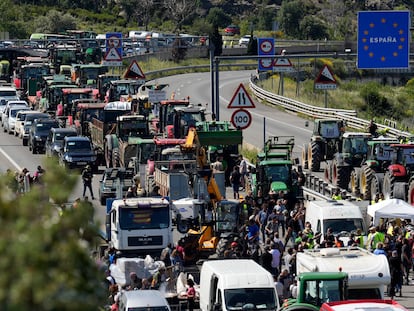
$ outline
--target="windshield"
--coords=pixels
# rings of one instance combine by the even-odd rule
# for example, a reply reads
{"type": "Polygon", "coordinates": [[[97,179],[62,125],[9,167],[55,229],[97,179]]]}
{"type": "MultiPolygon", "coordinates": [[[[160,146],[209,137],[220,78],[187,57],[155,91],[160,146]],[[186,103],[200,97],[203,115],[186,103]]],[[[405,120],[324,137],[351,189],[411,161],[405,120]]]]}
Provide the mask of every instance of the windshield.
{"type": "Polygon", "coordinates": [[[64,138],[68,136],[76,136],[78,135],[74,132],[70,132],[62,133],[56,132],[55,135],[55,141],[63,141],[64,138]]]}
{"type": "Polygon", "coordinates": [[[31,77],[34,78],[32,77],[36,78],[48,75],[50,71],[49,68],[50,67],[34,67],[36,66],[31,67],[27,66],[28,67],[24,67],[23,75],[23,79],[27,79],[31,77]]]}
{"type": "Polygon", "coordinates": [[[47,132],[47,133],[49,132],[51,128],[56,127],[58,127],[59,126],[55,123],[38,123],[37,125],[36,123],[36,128],[38,132],[47,132]]]}
{"type": "Polygon", "coordinates": [[[275,288],[239,288],[235,289],[228,289],[224,291],[224,297],[225,301],[226,309],[230,311],[233,310],[244,310],[248,309],[255,310],[276,310],[278,306],[277,305],[275,294],[275,288]]]}
{"type": "Polygon", "coordinates": [[[407,148],[402,148],[402,156],[403,158],[401,160],[401,154],[399,151],[398,156],[398,162],[396,163],[402,163],[405,165],[409,165],[414,164],[414,147],[413,149],[407,148]]]}
{"type": "Polygon", "coordinates": [[[324,228],[332,228],[333,230],[333,234],[347,233],[352,233],[350,232],[356,233],[357,229],[359,229],[363,231],[365,229],[363,224],[362,219],[356,218],[352,219],[354,218],[347,219],[342,218],[338,219],[328,219],[324,221],[324,228]]]}
{"type": "Polygon", "coordinates": [[[232,229],[237,227],[237,223],[239,211],[239,206],[237,202],[233,202],[230,201],[226,202],[220,202],[218,206],[217,207],[217,218],[216,220],[218,229],[221,230],[232,230],[232,229]]]}
{"type": "Polygon", "coordinates": [[[89,141],[69,141],[68,143],[67,141],[66,150],[69,151],[91,151],[91,145],[89,141]]]}
{"type": "Polygon", "coordinates": [[[319,307],[322,303],[342,300],[343,294],[343,280],[313,280],[311,281],[306,281],[304,284],[304,296],[305,302],[319,307]]]}
{"type": "Polygon", "coordinates": [[[9,97],[16,96],[17,98],[17,92],[14,90],[7,91],[5,90],[0,90],[0,97],[9,97]]]}
{"type": "Polygon", "coordinates": [[[11,109],[10,112],[10,116],[13,118],[15,118],[18,112],[26,109],[11,109]]]}
{"type": "Polygon", "coordinates": [[[170,212],[169,207],[170,206],[166,205],[161,207],[140,206],[139,208],[120,208],[119,211],[120,225],[121,229],[126,230],[149,229],[164,229],[169,226],[170,218],[170,212]]]}
{"type": "Polygon", "coordinates": [[[272,177],[272,181],[285,181],[289,178],[290,166],[288,165],[268,165],[270,166],[265,166],[265,176],[270,176],[272,177]]]}
{"type": "Polygon", "coordinates": [[[340,132],[338,128],[338,124],[336,122],[332,122],[328,123],[326,122],[320,124],[320,132],[323,137],[330,138],[335,138],[340,136],[340,132]]]}
{"type": "Polygon", "coordinates": [[[128,311],[167,311],[169,310],[167,306],[161,306],[159,307],[138,307],[128,308],[128,311]]]}
{"type": "Polygon", "coordinates": [[[343,152],[346,153],[359,154],[363,154],[367,153],[367,149],[368,143],[367,145],[368,138],[366,137],[351,137],[353,138],[348,138],[344,139],[343,152]]]}

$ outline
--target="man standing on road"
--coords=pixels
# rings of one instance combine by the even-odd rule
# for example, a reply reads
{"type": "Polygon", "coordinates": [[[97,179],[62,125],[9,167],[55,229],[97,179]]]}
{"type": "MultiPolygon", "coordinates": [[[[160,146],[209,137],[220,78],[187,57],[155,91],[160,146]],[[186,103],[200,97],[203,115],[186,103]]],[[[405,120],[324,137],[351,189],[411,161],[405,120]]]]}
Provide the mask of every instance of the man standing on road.
{"type": "Polygon", "coordinates": [[[93,174],[90,165],[87,165],[83,171],[82,170],[82,174],[81,174],[84,186],[83,193],[83,197],[85,197],[87,188],[89,189],[92,199],[92,200],[96,199],[94,197],[92,186],[92,184],[93,174]]]}

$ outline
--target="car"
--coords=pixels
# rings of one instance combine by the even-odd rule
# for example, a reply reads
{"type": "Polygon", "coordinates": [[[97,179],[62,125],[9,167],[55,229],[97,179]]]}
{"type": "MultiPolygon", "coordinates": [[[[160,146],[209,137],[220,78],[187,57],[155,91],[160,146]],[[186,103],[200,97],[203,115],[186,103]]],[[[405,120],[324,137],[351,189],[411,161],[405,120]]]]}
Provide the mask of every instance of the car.
{"type": "Polygon", "coordinates": [[[39,118],[41,119],[35,119],[31,125],[29,132],[28,142],[29,150],[34,154],[38,152],[40,153],[44,153],[46,140],[49,134],[50,128],[59,128],[59,124],[58,120],[49,118],[45,119],[39,118]]]}
{"type": "Polygon", "coordinates": [[[225,34],[227,35],[231,35],[231,36],[235,35],[239,35],[240,33],[240,28],[238,26],[234,25],[231,25],[227,26],[224,30],[225,34]]]}
{"type": "Polygon", "coordinates": [[[97,166],[96,162],[97,156],[92,144],[89,138],[85,136],[66,136],[63,140],[63,146],[60,151],[58,156],[60,165],[65,167],[68,169],[83,169],[86,165],[90,165],[94,171],[97,171],[97,166]]]}
{"type": "Polygon", "coordinates": [[[59,154],[63,146],[64,138],[67,136],[78,136],[78,134],[75,128],[52,128],[50,131],[45,144],[45,150],[46,156],[50,157],[55,156],[59,156],[59,154]]]}
{"type": "Polygon", "coordinates": [[[1,124],[4,128],[4,121],[6,117],[7,112],[10,107],[16,105],[29,107],[27,102],[23,100],[21,100],[14,98],[13,100],[10,96],[10,98],[6,98],[6,103],[4,107],[4,109],[2,109],[1,118],[1,124]]]}
{"type": "Polygon", "coordinates": [[[48,113],[44,113],[37,111],[27,111],[27,113],[25,113],[25,119],[23,124],[23,128],[19,131],[19,136],[22,140],[22,145],[24,146],[28,146],[29,132],[32,124],[34,120],[39,119],[46,119],[51,118],[49,114],[48,113]]]}
{"type": "Polygon", "coordinates": [[[251,37],[251,35],[246,35],[242,36],[239,40],[239,45],[243,46],[247,46],[249,44],[251,37]]]}
{"type": "Polygon", "coordinates": [[[134,170],[131,168],[107,168],[103,174],[99,186],[99,196],[101,205],[106,205],[106,200],[109,198],[115,198],[119,190],[120,184],[122,181],[122,197],[124,197],[129,189],[133,184],[134,170]]]}
{"type": "Polygon", "coordinates": [[[7,112],[4,116],[4,132],[6,132],[10,134],[14,133],[16,123],[16,119],[18,112],[25,110],[29,110],[31,109],[27,106],[23,105],[14,105],[9,108],[5,111],[7,112]]]}

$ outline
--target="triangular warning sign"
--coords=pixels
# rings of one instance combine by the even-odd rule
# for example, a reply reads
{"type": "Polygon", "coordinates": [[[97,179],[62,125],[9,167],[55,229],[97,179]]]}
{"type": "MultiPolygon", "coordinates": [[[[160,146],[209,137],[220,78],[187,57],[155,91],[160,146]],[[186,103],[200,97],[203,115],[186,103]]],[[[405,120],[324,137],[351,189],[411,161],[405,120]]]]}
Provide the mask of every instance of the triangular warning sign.
{"type": "Polygon", "coordinates": [[[326,84],[336,84],[337,82],[334,76],[334,75],[327,65],[325,65],[319,73],[318,77],[316,78],[315,83],[326,84]]]}
{"type": "Polygon", "coordinates": [[[291,62],[288,58],[279,58],[275,59],[273,66],[276,67],[291,67],[293,66],[291,62]]]}
{"type": "Polygon", "coordinates": [[[255,108],[255,105],[249,94],[247,92],[243,84],[240,84],[233,96],[227,107],[228,108],[255,108]]]}
{"type": "Polygon", "coordinates": [[[111,48],[107,53],[104,58],[105,60],[114,61],[121,61],[122,59],[122,58],[118,52],[116,48],[111,48]]]}
{"type": "Polygon", "coordinates": [[[124,78],[129,79],[145,79],[145,75],[142,70],[138,64],[136,60],[133,60],[130,65],[127,69],[124,75],[124,78]]]}

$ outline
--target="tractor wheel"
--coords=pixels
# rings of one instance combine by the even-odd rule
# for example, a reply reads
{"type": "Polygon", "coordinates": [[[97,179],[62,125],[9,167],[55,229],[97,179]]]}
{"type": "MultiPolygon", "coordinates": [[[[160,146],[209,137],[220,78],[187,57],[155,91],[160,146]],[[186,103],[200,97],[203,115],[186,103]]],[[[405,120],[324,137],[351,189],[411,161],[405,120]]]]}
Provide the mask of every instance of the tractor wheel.
{"type": "Polygon", "coordinates": [[[369,167],[364,165],[361,169],[360,174],[359,192],[363,195],[363,199],[368,201],[371,197],[371,185],[373,178],[374,171],[369,167]]]}
{"type": "Polygon", "coordinates": [[[332,184],[336,187],[338,187],[342,189],[347,189],[349,183],[349,179],[350,175],[348,166],[338,166],[338,164],[336,160],[333,161],[332,172],[332,184]]]}
{"type": "Polygon", "coordinates": [[[228,237],[223,237],[219,239],[219,240],[216,247],[216,253],[219,258],[223,258],[226,250],[230,249],[230,245],[232,241],[233,240],[228,237]]]}
{"type": "Polygon", "coordinates": [[[120,167],[120,159],[119,148],[113,148],[112,153],[112,167],[120,167]]]}
{"type": "Polygon", "coordinates": [[[360,182],[360,173],[361,169],[359,168],[355,168],[351,171],[349,185],[348,187],[350,191],[353,195],[357,195],[359,194],[360,182]]]}
{"type": "Polygon", "coordinates": [[[312,171],[316,172],[320,170],[320,166],[322,158],[321,149],[320,145],[316,143],[311,143],[310,146],[310,150],[308,150],[308,165],[311,171],[312,171]]]}
{"type": "Polygon", "coordinates": [[[328,183],[331,183],[332,181],[331,167],[332,167],[331,163],[327,163],[329,164],[325,167],[324,172],[324,181],[328,183]]]}
{"type": "Polygon", "coordinates": [[[406,189],[407,183],[403,182],[395,182],[394,185],[394,194],[393,198],[400,199],[406,201],[407,201],[407,193],[406,189]]]}
{"type": "Polygon", "coordinates": [[[395,177],[388,172],[387,172],[384,177],[383,183],[382,192],[384,196],[384,199],[389,199],[394,197],[394,193],[395,177]]]}
{"type": "Polygon", "coordinates": [[[409,183],[408,192],[408,202],[409,204],[414,205],[414,179],[412,178],[409,183]]]}
{"type": "Polygon", "coordinates": [[[303,146],[301,156],[301,162],[303,169],[307,169],[309,168],[308,163],[308,148],[309,148],[307,144],[303,146]]]}
{"type": "Polygon", "coordinates": [[[370,187],[370,198],[371,202],[374,201],[377,194],[379,195],[382,191],[383,180],[384,178],[384,174],[380,173],[374,175],[373,176],[370,187]]]}

